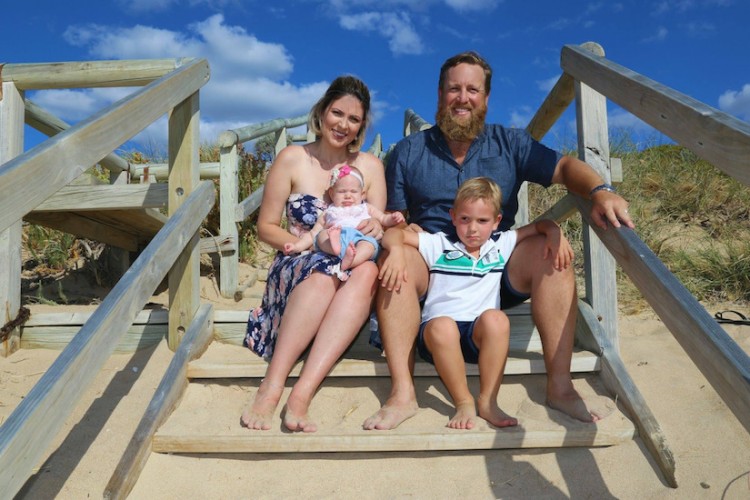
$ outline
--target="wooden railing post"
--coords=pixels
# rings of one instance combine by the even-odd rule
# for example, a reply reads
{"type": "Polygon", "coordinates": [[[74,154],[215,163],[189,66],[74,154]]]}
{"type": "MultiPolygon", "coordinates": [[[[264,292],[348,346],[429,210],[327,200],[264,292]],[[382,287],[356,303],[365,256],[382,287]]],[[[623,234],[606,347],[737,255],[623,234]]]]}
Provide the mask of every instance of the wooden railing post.
{"type": "MultiPolygon", "coordinates": [[[[583,221],[584,260],[586,291],[585,296],[602,324],[606,339],[599,339],[602,348],[619,353],[617,306],[617,294],[615,260],[600,241],[591,227],[583,221]]],[[[583,83],[576,81],[575,85],[579,158],[591,165],[601,176],[605,182],[611,182],[606,98],[583,83]]],[[[599,55],[604,55],[603,49],[597,43],[584,44],[585,48],[599,55]]]]}
{"type": "Polygon", "coordinates": [[[221,236],[231,238],[234,243],[234,252],[220,252],[220,291],[223,297],[232,297],[238,288],[239,258],[239,250],[240,246],[236,215],[236,208],[238,203],[239,175],[239,159],[237,142],[228,147],[221,145],[220,150],[220,230],[221,236]]]}
{"type": "MultiPolygon", "coordinates": [[[[20,275],[22,266],[21,251],[22,223],[20,219],[0,232],[0,326],[4,325],[16,318],[20,311],[21,299],[21,279],[20,275]]],[[[23,152],[24,113],[24,103],[20,93],[12,82],[2,83],[2,93],[0,97],[0,165],[23,152]]],[[[6,333],[0,345],[0,355],[7,356],[16,351],[20,345],[20,329],[16,327],[6,333]]]]}
{"type": "MultiPolygon", "coordinates": [[[[168,141],[169,159],[169,196],[168,209],[170,218],[199,183],[199,94],[196,92],[174,107],[169,116],[169,137],[168,141]]],[[[197,311],[199,303],[199,235],[199,229],[185,245],[182,252],[171,269],[168,276],[169,302],[169,322],[168,345],[171,350],[175,350],[197,311]]]]}

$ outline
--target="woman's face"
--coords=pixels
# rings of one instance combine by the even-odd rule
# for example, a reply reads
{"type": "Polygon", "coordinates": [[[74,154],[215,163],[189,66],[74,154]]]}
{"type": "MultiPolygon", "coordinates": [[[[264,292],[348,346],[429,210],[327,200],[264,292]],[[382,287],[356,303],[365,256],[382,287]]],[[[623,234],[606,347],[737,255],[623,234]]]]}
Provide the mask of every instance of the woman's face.
{"type": "Polygon", "coordinates": [[[354,141],[364,122],[364,115],[362,103],[356,98],[350,95],[346,95],[336,100],[332,101],[325,111],[321,121],[321,131],[322,137],[333,145],[341,147],[347,146],[354,141]]]}

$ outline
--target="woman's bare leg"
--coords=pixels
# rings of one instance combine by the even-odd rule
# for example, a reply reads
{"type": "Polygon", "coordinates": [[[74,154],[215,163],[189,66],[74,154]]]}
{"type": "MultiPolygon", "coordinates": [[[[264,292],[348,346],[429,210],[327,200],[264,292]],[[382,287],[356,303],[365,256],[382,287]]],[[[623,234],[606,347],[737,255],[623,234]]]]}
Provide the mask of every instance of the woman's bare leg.
{"type": "Polygon", "coordinates": [[[285,385],[286,380],[292,368],[314,337],[338,286],[338,279],[319,273],[314,273],[295,287],[290,296],[279,329],[279,333],[273,356],[267,369],[266,375],[253,400],[241,417],[241,424],[251,429],[266,430],[270,429],[272,419],[285,385]]]}
{"type": "Polygon", "coordinates": [[[366,262],[352,270],[350,278],[338,288],[325,312],[298,380],[294,386],[286,404],[285,410],[284,425],[290,430],[295,431],[314,432],[318,427],[308,417],[309,406],[319,386],[346,349],[352,342],[369,316],[377,281],[377,266],[372,262],[366,262]]]}

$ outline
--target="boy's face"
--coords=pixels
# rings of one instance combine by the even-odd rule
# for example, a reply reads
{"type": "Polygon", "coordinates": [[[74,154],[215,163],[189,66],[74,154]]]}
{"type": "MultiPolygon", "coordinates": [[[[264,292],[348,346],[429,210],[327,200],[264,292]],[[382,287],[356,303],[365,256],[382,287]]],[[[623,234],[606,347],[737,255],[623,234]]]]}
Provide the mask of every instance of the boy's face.
{"type": "Polygon", "coordinates": [[[458,236],[461,241],[470,253],[476,252],[490,237],[497,228],[501,219],[500,214],[496,215],[492,206],[485,200],[478,199],[465,201],[458,204],[450,210],[450,215],[458,236]]]}
{"type": "Polygon", "coordinates": [[[358,179],[352,175],[347,175],[340,178],[330,190],[329,195],[334,206],[342,207],[345,206],[352,206],[361,204],[363,199],[363,189],[358,179]]]}

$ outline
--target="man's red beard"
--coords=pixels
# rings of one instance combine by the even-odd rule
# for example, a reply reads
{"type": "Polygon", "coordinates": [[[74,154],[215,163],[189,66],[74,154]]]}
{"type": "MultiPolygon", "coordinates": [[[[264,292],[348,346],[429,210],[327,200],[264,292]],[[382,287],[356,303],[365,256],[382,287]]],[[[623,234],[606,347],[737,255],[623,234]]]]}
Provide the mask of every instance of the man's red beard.
{"type": "Polygon", "coordinates": [[[483,131],[487,110],[486,106],[481,105],[471,110],[471,116],[468,122],[463,120],[459,121],[450,111],[450,107],[443,106],[436,112],[436,123],[449,141],[470,142],[483,131]]]}

